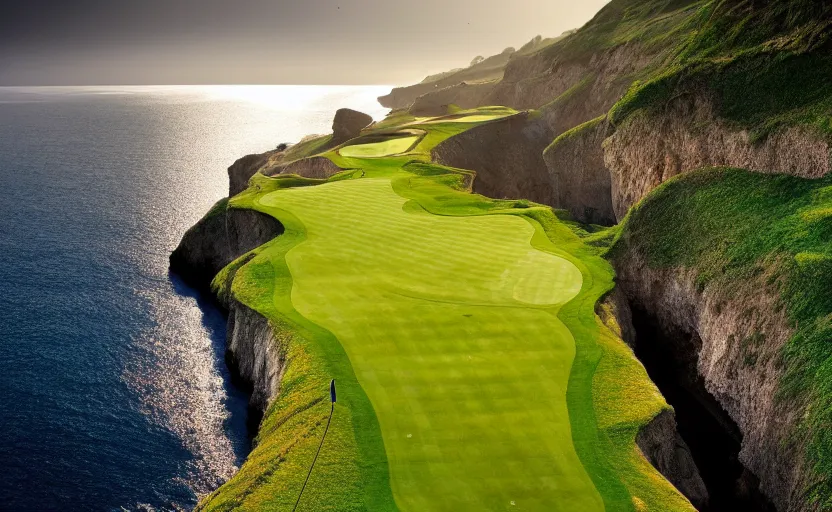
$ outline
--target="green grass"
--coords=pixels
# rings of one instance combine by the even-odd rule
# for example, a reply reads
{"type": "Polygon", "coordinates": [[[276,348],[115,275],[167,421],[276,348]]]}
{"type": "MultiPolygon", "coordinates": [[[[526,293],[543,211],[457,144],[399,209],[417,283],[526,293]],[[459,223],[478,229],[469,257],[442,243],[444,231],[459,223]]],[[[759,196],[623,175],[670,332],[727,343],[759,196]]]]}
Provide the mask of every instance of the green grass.
{"type": "Polygon", "coordinates": [[[356,144],[343,147],[337,151],[343,156],[348,157],[366,158],[371,157],[381,157],[404,153],[419,140],[419,136],[410,136],[408,137],[399,137],[379,142],[364,144],[356,144]]]}
{"type": "MultiPolygon", "coordinates": [[[[473,114],[471,115],[464,115],[459,117],[455,117],[451,120],[456,123],[477,123],[494,120],[505,116],[501,114],[473,114]]],[[[432,123],[443,122],[443,118],[435,120],[423,121],[423,123],[428,124],[432,123]]]]}
{"type": "Polygon", "coordinates": [[[302,315],[333,333],[345,348],[350,361],[379,418],[389,460],[393,493],[402,510],[483,510],[514,501],[525,509],[556,510],[557,491],[576,495],[560,509],[601,510],[602,502],[573,449],[565,394],[574,345],[567,329],[556,317],[557,306],[571,299],[581,289],[581,272],[568,261],[530,247],[534,226],[514,216],[448,217],[428,214],[394,192],[389,179],[359,179],[300,189],[277,190],[259,199],[262,209],[280,218],[280,210],[288,211],[303,224],[309,240],[285,254],[293,278],[292,303],[302,315]],[[526,306],[551,306],[551,311],[526,306]]]}
{"type": "Polygon", "coordinates": [[[327,145],[332,141],[332,134],[328,135],[323,135],[316,137],[312,137],[305,139],[298,143],[290,147],[285,151],[283,161],[285,162],[289,162],[314,155],[326,149],[327,145]]]}
{"type": "Polygon", "coordinates": [[[339,403],[330,433],[309,485],[307,510],[690,510],[690,505],[642,457],[633,443],[638,429],[667,406],[629,349],[594,313],[599,298],[612,288],[612,269],[547,208],[527,201],[496,201],[469,193],[471,173],[428,164],[429,151],[436,143],[475,124],[449,122],[419,126],[428,133],[407,156],[362,158],[340,156],[339,165],[356,169],[319,184],[255,175],[248,190],[231,200],[231,208],[252,208],[278,218],[286,227],[285,234],[226,268],[214,281],[219,291],[230,289],[232,296],[267,317],[278,330],[288,363],[280,394],[266,414],[256,447],[239,474],[201,504],[205,510],[290,510],[326,419],[327,378],[334,375],[339,385],[339,403]]]}
{"type": "Polygon", "coordinates": [[[658,111],[671,99],[690,94],[706,94],[714,100],[717,114],[738,128],[751,130],[754,139],[759,140],[782,126],[805,126],[818,130],[824,137],[832,134],[832,84],[829,77],[832,72],[832,59],[828,51],[832,35],[832,4],[810,0],[782,0],[763,3],[750,0],[712,0],[702,3],[695,15],[680,26],[682,36],[673,50],[674,58],[651,76],[635,83],[627,94],[610,112],[610,120],[618,126],[637,110],[658,111]]]}
{"type": "MultiPolygon", "coordinates": [[[[685,267],[696,269],[699,287],[708,286],[728,296],[740,284],[762,276],[780,288],[781,300],[795,331],[782,354],[786,372],[778,395],[780,400],[797,400],[808,404],[806,415],[801,419],[796,437],[807,439],[806,460],[818,482],[806,490],[808,499],[824,510],[832,508],[832,349],[832,253],[832,178],[810,180],[784,175],[766,175],[731,169],[713,169],[686,174],[664,183],[628,214],[621,231],[654,268],[685,267]]],[[[761,342],[756,339],[740,341],[746,349],[761,342]]],[[[754,364],[757,360],[748,356],[745,363],[754,364]]],[[[617,244],[611,251],[621,250],[617,244]]]]}

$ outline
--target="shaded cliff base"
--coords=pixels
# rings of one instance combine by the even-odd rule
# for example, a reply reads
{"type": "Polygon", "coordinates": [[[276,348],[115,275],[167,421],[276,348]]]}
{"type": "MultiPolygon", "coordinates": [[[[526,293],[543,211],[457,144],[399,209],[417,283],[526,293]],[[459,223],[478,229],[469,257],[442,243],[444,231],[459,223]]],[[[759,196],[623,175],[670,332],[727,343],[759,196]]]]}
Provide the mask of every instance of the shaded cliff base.
{"type": "Polygon", "coordinates": [[[697,351],[690,340],[684,341],[684,333],[663,334],[656,318],[644,311],[635,309],[633,313],[633,322],[636,335],[635,354],[645,366],[651,378],[674,409],[679,435],[690,451],[707,489],[710,502],[696,504],[700,512],[732,512],[740,510],[750,512],[775,512],[775,508],[768,498],[759,490],[759,480],[739,460],[742,438],[740,430],[714,397],[708,393],[695,368],[688,366],[692,361],[680,354],[684,350],[697,351]]]}

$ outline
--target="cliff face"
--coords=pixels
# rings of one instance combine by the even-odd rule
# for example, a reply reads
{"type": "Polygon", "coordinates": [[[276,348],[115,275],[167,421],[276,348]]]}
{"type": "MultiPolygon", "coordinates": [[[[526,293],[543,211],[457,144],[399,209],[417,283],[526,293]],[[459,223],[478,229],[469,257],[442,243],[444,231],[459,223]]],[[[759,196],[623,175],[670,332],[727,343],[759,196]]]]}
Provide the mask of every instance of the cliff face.
{"type": "MultiPolygon", "coordinates": [[[[282,224],[272,217],[250,210],[227,208],[227,198],[217,204],[209,213],[186,233],[176,250],[170,256],[171,270],[182,276],[191,286],[208,291],[213,278],[219,271],[242,255],[270,241],[284,232],[282,224]]],[[[250,406],[262,415],[270,400],[276,395],[285,361],[280,347],[275,344],[272,330],[267,319],[233,299],[223,305],[228,312],[226,358],[229,364],[251,389],[250,406]]]]}
{"type": "Polygon", "coordinates": [[[409,110],[413,114],[419,116],[436,116],[448,113],[448,108],[451,104],[464,109],[477,107],[485,104],[484,99],[494,88],[496,82],[488,82],[471,84],[465,82],[423,94],[415,99],[409,110]]]}
{"type": "Polygon", "coordinates": [[[547,39],[537,36],[516,51],[512,48],[507,48],[499,54],[474,60],[470,66],[427,77],[421,82],[410,86],[394,88],[389,94],[378,98],[380,105],[393,109],[407,109],[421,98],[426,98],[436,94],[444,100],[427,100],[434,105],[453,103],[462,106],[466,103],[468,109],[483,103],[474,103],[483,98],[503,76],[505,67],[514,59],[533,53],[554,43],[568,34],[564,34],[557,38],[547,39]],[[459,85],[469,86],[469,91],[459,91],[459,85]]]}
{"type": "MultiPolygon", "coordinates": [[[[565,58],[559,45],[531,55],[514,59],[507,66],[504,77],[484,100],[485,104],[497,104],[511,106],[515,108],[539,108],[554,101],[575,87],[580,86],[590,93],[585,97],[590,101],[574,106],[586,113],[567,122],[569,128],[605,113],[627,90],[633,75],[655,63],[660,54],[655,50],[648,50],[635,41],[606,49],[602,48],[584,55],[577,55],[573,58],[565,58]]],[[[564,41],[564,47],[569,41],[564,41]]]]}
{"type": "Polygon", "coordinates": [[[274,168],[269,175],[280,174],[293,174],[307,178],[320,179],[328,178],[335,174],[343,170],[327,158],[322,156],[316,156],[299,160],[274,168]]]}
{"type": "Polygon", "coordinates": [[[651,114],[643,113],[634,115],[615,131],[604,144],[604,163],[611,176],[612,186],[612,200],[617,219],[622,219],[630,207],[661,183],[678,174],[703,167],[722,166],[741,168],[767,173],[781,173],[810,178],[817,178],[829,173],[832,153],[829,141],[806,128],[796,127],[783,128],[769,135],[762,141],[754,142],[748,130],[738,130],[716,115],[712,102],[704,96],[684,96],[671,102],[660,112],[651,114]]]}
{"type": "Polygon", "coordinates": [[[433,150],[432,155],[435,162],[452,167],[473,170],[477,173],[473,186],[474,192],[497,198],[523,198],[549,205],[554,205],[554,193],[542,154],[552,135],[542,119],[531,119],[528,113],[522,113],[501,120],[480,125],[440,143],[433,150]]]}
{"type": "Polygon", "coordinates": [[[282,156],[282,151],[272,151],[264,153],[247,155],[239,159],[228,168],[229,184],[229,197],[233,197],[247,188],[249,179],[262,167],[271,161],[282,156]]]}
{"type": "MultiPolygon", "coordinates": [[[[709,502],[709,494],[689,447],[678,433],[674,410],[664,410],[640,429],[636,437],[636,444],[648,462],[666,478],[698,509],[705,509],[709,502]]],[[[636,333],[632,321],[632,315],[627,297],[623,294],[620,288],[616,287],[596,306],[596,313],[603,323],[632,348],[636,342],[636,333]]]]}
{"type": "Polygon", "coordinates": [[[698,509],[705,509],[709,502],[709,495],[689,448],[677,431],[675,415],[672,411],[664,411],[657,416],[638,433],[636,442],[646,459],[686,497],[698,509]]]}
{"type": "Polygon", "coordinates": [[[762,491],[782,510],[806,510],[800,491],[808,478],[802,461],[800,439],[794,436],[796,421],[803,412],[803,403],[774,400],[784,371],[779,359],[783,346],[793,334],[785,314],[777,305],[777,295],[763,278],[748,282],[744,290],[736,290],[729,296],[717,293],[712,288],[697,289],[695,272],[679,268],[656,270],[649,267],[632,243],[624,241],[614,260],[620,289],[635,306],[650,313],[660,327],[666,343],[683,373],[681,380],[693,389],[699,379],[736,424],[742,433],[741,463],[759,478],[762,491]]]}
{"type": "Polygon", "coordinates": [[[269,241],[283,232],[283,226],[274,218],[249,210],[241,210],[227,207],[227,198],[217,203],[207,215],[185,233],[182,240],[170,257],[171,270],[183,277],[191,286],[205,290],[209,289],[211,280],[221,269],[243,254],[269,241]]]}
{"type": "Polygon", "coordinates": [[[278,394],[282,375],[286,367],[286,357],[285,348],[275,341],[279,339],[266,318],[232,298],[225,306],[228,311],[226,358],[229,367],[249,385],[251,390],[249,406],[260,413],[264,413],[272,399],[278,394]]]}
{"type": "Polygon", "coordinates": [[[605,165],[602,144],[610,128],[603,117],[577,127],[557,138],[544,152],[544,159],[552,180],[556,198],[555,206],[569,211],[574,218],[582,222],[591,224],[612,225],[616,219],[612,199],[612,186],[609,172],[605,165]]]}

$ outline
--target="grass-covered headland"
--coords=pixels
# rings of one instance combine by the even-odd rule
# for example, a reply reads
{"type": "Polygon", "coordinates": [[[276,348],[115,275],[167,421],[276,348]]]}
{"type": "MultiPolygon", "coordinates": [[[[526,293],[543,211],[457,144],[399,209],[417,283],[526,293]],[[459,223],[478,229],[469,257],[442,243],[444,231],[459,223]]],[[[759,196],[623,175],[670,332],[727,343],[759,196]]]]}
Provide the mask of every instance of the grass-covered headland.
{"type": "Polygon", "coordinates": [[[327,438],[297,510],[478,510],[691,510],[690,504],[647,462],[635,444],[636,432],[668,407],[628,347],[595,313],[596,304],[613,286],[613,269],[548,208],[525,201],[494,200],[470,193],[473,172],[432,165],[429,151],[445,138],[515,112],[492,108],[440,118],[415,118],[397,113],[362,137],[323,154],[345,170],[327,180],[255,175],[248,189],[229,200],[228,208],[252,209],[274,217],[285,226],[285,233],[227,266],[214,280],[215,290],[267,317],[276,332],[287,363],[278,395],[265,414],[254,450],[237,475],[200,503],[200,510],[292,510],[330,414],[328,379],[336,378],[339,396],[327,438]]]}

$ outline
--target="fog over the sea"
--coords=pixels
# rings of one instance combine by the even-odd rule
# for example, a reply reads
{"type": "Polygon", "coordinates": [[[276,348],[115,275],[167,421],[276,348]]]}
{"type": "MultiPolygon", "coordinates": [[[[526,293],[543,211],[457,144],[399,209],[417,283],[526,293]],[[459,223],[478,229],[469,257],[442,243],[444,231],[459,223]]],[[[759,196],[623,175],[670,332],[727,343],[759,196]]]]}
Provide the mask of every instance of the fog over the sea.
{"type": "Polygon", "coordinates": [[[427,74],[467,65],[474,56],[494,54],[509,46],[518,47],[536,35],[553,36],[586,23],[608,0],[524,0],[502,1],[464,0],[422,0],[414,3],[395,0],[134,0],[12,0],[5,2],[0,17],[0,85],[183,84],[247,83],[320,84],[391,84],[416,82],[427,74]]]}

